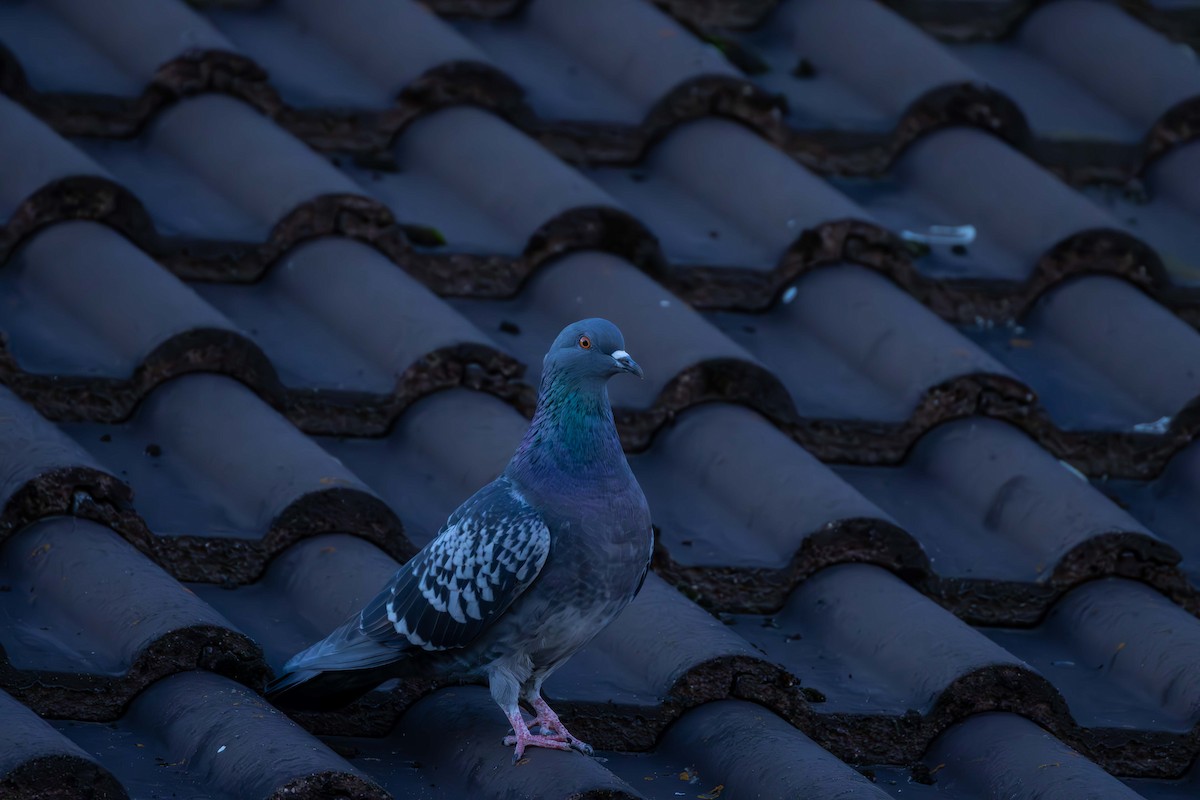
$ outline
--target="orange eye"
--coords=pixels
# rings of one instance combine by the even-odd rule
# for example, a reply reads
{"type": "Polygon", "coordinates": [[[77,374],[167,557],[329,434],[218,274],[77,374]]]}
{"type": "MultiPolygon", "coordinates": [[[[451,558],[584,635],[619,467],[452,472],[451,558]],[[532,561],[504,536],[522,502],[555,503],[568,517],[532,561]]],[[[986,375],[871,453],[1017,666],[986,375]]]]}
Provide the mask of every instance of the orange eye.
{"type": "Polygon", "coordinates": [[[579,337],[578,343],[579,347],[586,350],[591,348],[592,344],[590,339],[587,335],[583,335],[579,337]]]}

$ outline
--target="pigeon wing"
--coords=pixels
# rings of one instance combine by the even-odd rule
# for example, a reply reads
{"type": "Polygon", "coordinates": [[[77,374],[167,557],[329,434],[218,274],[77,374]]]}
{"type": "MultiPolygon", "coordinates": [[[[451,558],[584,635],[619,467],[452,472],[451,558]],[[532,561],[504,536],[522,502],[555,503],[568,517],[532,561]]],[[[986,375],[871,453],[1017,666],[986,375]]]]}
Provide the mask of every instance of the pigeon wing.
{"type": "Polygon", "coordinates": [[[540,513],[527,503],[507,479],[501,478],[477,492],[453,514],[435,539],[397,572],[391,582],[360,612],[360,631],[387,648],[417,647],[431,651],[465,647],[491,625],[536,578],[550,553],[550,533],[540,513]]]}

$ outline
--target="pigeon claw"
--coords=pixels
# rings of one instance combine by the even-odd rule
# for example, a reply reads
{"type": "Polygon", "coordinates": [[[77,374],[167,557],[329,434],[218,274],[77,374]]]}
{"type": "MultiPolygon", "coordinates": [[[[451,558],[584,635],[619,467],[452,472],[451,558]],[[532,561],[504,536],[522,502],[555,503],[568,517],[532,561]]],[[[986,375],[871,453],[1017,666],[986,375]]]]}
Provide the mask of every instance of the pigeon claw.
{"type": "Polygon", "coordinates": [[[533,703],[539,714],[532,725],[527,725],[519,710],[508,714],[509,721],[513,728],[513,733],[504,738],[503,743],[507,746],[514,746],[513,762],[514,766],[521,761],[528,746],[567,751],[574,750],[585,755],[592,755],[594,751],[592,747],[571,734],[545,703],[539,698],[533,703]],[[536,734],[531,732],[530,728],[540,731],[536,734]]]}
{"type": "Polygon", "coordinates": [[[531,703],[537,715],[533,725],[540,726],[543,731],[550,729],[553,737],[569,744],[572,749],[589,756],[593,754],[593,748],[570,733],[556,714],[541,697],[537,696],[531,703]]]}
{"type": "Polygon", "coordinates": [[[515,735],[505,736],[504,744],[508,746],[515,746],[512,760],[514,765],[521,761],[527,747],[540,747],[567,751],[573,749],[569,743],[559,738],[552,736],[535,735],[527,732],[525,736],[515,735]]]}

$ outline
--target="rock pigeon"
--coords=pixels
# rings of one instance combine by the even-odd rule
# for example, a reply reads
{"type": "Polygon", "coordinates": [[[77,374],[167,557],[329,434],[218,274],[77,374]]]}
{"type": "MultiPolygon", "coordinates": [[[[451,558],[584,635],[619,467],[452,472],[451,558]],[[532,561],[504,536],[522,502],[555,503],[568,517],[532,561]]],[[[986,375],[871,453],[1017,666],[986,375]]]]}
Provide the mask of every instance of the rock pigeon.
{"type": "Polygon", "coordinates": [[[542,682],[609,623],[635,597],[644,580],[654,544],[647,501],[627,462],[617,436],[607,390],[608,379],[622,372],[642,376],[642,368],[625,352],[622,334],[612,322],[594,317],[567,326],[546,354],[537,407],[531,424],[504,472],[454,510],[436,538],[410,560],[364,608],[326,638],[289,659],[282,675],[266,688],[269,699],[287,709],[337,708],[393,676],[486,682],[514,731],[504,744],[515,745],[514,764],[530,746],[592,753],[590,747],[571,734],[541,697],[542,682]],[[537,716],[528,726],[518,705],[523,699],[537,716]]]}

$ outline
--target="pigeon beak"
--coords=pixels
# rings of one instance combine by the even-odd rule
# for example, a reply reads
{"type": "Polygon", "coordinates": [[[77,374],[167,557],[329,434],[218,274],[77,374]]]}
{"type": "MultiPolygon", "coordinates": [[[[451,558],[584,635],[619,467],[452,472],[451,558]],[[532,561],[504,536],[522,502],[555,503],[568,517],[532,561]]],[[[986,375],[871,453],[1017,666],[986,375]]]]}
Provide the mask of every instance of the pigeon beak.
{"type": "Polygon", "coordinates": [[[613,358],[619,371],[632,373],[640,378],[644,377],[642,368],[623,350],[618,350],[611,353],[613,358]]]}

